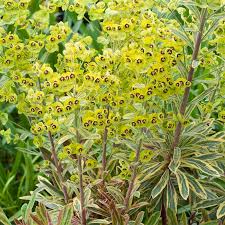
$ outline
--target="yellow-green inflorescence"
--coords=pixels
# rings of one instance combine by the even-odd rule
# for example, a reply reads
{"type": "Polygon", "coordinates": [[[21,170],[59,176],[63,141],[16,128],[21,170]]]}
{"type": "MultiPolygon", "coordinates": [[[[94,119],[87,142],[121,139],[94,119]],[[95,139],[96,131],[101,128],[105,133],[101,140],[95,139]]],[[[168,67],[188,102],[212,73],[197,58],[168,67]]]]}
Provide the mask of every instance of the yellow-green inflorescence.
{"type": "MultiPolygon", "coordinates": [[[[74,2],[68,0],[52,1],[42,1],[40,9],[31,15],[29,9],[30,0],[15,1],[11,0],[0,1],[2,14],[0,34],[0,70],[7,78],[4,85],[0,90],[0,100],[16,104],[19,112],[27,115],[31,122],[31,130],[35,137],[33,142],[39,147],[43,145],[48,132],[59,137],[65,135],[68,129],[74,126],[76,130],[83,129],[101,136],[107,127],[108,137],[113,140],[130,139],[138,136],[139,132],[147,128],[153,131],[158,129],[174,131],[177,121],[184,120],[184,126],[187,122],[185,118],[179,118],[172,109],[166,108],[164,103],[171,102],[181,96],[186,88],[192,85],[185,77],[181,77],[179,69],[180,62],[184,57],[183,52],[184,42],[170,30],[179,26],[175,20],[159,18],[156,13],[149,9],[153,5],[152,1],[139,0],[135,1],[116,1],[78,0],[74,2]],[[87,13],[90,20],[100,20],[99,36],[96,41],[101,45],[101,51],[97,51],[93,46],[92,36],[83,36],[73,31],[67,22],[59,22],[54,25],[49,26],[49,17],[60,8],[66,12],[77,14],[77,19],[83,19],[87,13]],[[49,62],[48,57],[52,54],[57,54],[57,61],[53,64],[49,62]],[[3,26],[13,24],[11,31],[7,31],[3,26]],[[26,30],[26,35],[22,37],[21,32],[26,30]],[[77,123],[69,122],[76,119],[77,123]]],[[[64,159],[71,155],[86,154],[85,148],[74,140],[60,149],[59,159],[64,159]]],[[[224,56],[224,48],[222,35],[216,35],[224,31],[222,27],[214,31],[219,44],[215,46],[224,56]]],[[[152,159],[152,150],[143,150],[140,156],[140,161],[144,163],[152,159]]],[[[86,163],[87,167],[96,167],[96,162],[91,156],[86,163]]],[[[210,62],[208,58],[212,60],[210,53],[201,60],[201,67],[210,62]]],[[[123,167],[121,174],[129,178],[129,171],[123,167]]],[[[221,110],[219,114],[219,119],[224,122],[225,113],[221,110]]],[[[213,46],[216,41],[212,41],[213,46]]]]}

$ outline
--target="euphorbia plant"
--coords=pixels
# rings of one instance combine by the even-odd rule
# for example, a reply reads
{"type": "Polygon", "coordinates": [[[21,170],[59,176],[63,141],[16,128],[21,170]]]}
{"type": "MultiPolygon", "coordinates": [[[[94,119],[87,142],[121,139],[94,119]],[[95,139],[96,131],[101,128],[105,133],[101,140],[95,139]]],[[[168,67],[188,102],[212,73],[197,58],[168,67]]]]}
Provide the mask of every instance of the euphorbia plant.
{"type": "Polygon", "coordinates": [[[67,1],[49,1],[40,3],[40,9],[32,14],[28,11],[29,1],[4,1],[1,6],[2,13],[1,46],[1,71],[4,82],[1,89],[1,100],[15,104],[19,112],[26,115],[31,125],[34,145],[39,148],[45,161],[41,169],[43,173],[31,197],[24,197],[24,199],[31,199],[25,214],[24,221],[29,224],[49,224],[58,216],[58,224],[116,224],[120,225],[133,224],[179,224],[187,224],[187,217],[190,212],[189,224],[195,221],[205,222],[211,219],[211,214],[204,209],[219,204],[217,215],[218,220],[224,216],[224,154],[224,124],[225,120],[224,105],[224,44],[224,7],[221,2],[210,3],[184,2],[180,1],[156,2],[140,0],[128,1],[67,1]],[[91,36],[76,33],[79,23],[74,24],[74,14],[80,20],[89,21],[99,35],[95,41],[91,36]],[[64,20],[53,25],[50,18],[59,9],[64,12],[64,20]],[[31,205],[36,201],[42,204],[32,214],[31,205]],[[180,204],[188,209],[179,217],[180,204]],[[15,15],[17,20],[8,16],[15,15]],[[48,209],[48,213],[42,212],[48,209]]]}

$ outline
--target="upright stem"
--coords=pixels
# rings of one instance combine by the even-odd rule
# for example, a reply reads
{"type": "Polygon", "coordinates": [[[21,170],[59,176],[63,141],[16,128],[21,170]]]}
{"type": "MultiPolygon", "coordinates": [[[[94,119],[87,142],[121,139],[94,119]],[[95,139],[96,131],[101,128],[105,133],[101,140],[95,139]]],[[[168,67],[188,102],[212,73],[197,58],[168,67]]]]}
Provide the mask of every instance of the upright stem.
{"type": "Polygon", "coordinates": [[[129,184],[129,185],[126,195],[124,202],[125,210],[126,212],[128,209],[129,201],[131,197],[131,194],[133,190],[135,180],[137,176],[138,162],[139,162],[140,154],[142,146],[142,138],[139,142],[139,145],[136,151],[136,155],[133,168],[132,167],[133,171],[132,176],[130,181],[129,184]]]}
{"type": "MultiPolygon", "coordinates": [[[[82,155],[77,155],[78,170],[79,178],[79,185],[80,197],[81,213],[80,218],[81,216],[81,225],[87,225],[86,216],[86,211],[84,203],[85,203],[84,187],[83,182],[83,171],[82,162],[83,158],[82,155]]],[[[81,138],[80,134],[78,130],[78,119],[77,112],[76,110],[75,117],[76,117],[75,119],[76,135],[77,143],[81,143],[81,138]]]]}
{"type": "MultiPolygon", "coordinates": [[[[200,20],[200,27],[195,41],[194,48],[192,56],[192,63],[197,60],[198,55],[202,39],[203,32],[206,20],[207,10],[208,9],[202,9],[202,14],[200,20]]],[[[186,87],[185,90],[181,104],[180,108],[179,110],[181,115],[184,115],[185,113],[189,97],[190,91],[190,87],[186,87]]],[[[180,138],[182,127],[182,126],[181,122],[177,122],[179,123],[177,124],[174,136],[174,139],[172,147],[173,150],[178,145],[180,138]]],[[[195,69],[192,64],[189,71],[187,80],[191,82],[192,82],[195,69]]]]}
{"type": "Polygon", "coordinates": [[[86,221],[86,210],[84,206],[85,197],[84,195],[83,178],[82,160],[82,156],[80,154],[78,157],[78,164],[79,178],[79,182],[80,196],[81,212],[81,223],[82,225],[86,225],[87,224],[86,221]]]}
{"type": "Polygon", "coordinates": [[[167,225],[167,213],[166,208],[164,202],[164,192],[163,190],[162,197],[161,211],[162,225],[167,225]]]}
{"type": "Polygon", "coordinates": [[[57,157],[57,155],[54,142],[51,132],[49,130],[48,135],[50,141],[52,154],[52,155],[54,163],[55,166],[57,170],[57,174],[59,178],[61,187],[62,187],[62,189],[64,197],[65,203],[68,203],[69,199],[66,186],[65,187],[64,180],[62,174],[62,166],[57,157]]]}
{"type": "Polygon", "coordinates": [[[103,176],[106,169],[106,164],[107,160],[106,158],[107,142],[107,137],[108,131],[107,127],[104,128],[103,139],[103,144],[102,159],[102,176],[103,176]]]}
{"type": "MultiPolygon", "coordinates": [[[[106,127],[105,125],[103,136],[102,151],[102,178],[104,182],[104,172],[106,171],[107,157],[106,159],[107,145],[108,129],[107,125],[106,127]]],[[[109,114],[109,108],[106,109],[108,110],[107,113],[106,117],[108,120],[109,114]]]]}

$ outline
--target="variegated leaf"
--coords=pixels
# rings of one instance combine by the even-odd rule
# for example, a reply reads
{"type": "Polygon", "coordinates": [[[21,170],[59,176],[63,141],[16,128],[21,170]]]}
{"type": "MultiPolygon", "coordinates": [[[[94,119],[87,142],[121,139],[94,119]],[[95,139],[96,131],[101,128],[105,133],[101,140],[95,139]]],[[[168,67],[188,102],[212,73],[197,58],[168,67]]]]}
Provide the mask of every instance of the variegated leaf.
{"type": "Polygon", "coordinates": [[[177,211],[177,203],[178,199],[177,194],[175,188],[172,183],[173,182],[169,181],[167,186],[166,199],[166,204],[167,208],[170,208],[176,211],[177,211]]]}
{"type": "Polygon", "coordinates": [[[225,196],[221,196],[223,197],[219,197],[215,199],[212,199],[204,200],[200,202],[193,206],[194,209],[198,209],[203,208],[203,209],[218,205],[224,202],[225,200],[225,196]]]}
{"type": "Polygon", "coordinates": [[[174,151],[173,158],[170,163],[169,166],[169,170],[170,168],[171,172],[176,173],[177,170],[180,164],[181,152],[180,148],[175,148],[174,151]]]}
{"type": "Polygon", "coordinates": [[[199,169],[200,171],[204,173],[215,177],[219,177],[220,175],[218,171],[211,165],[208,163],[198,159],[187,159],[183,161],[184,164],[191,168],[199,169]]]}
{"type": "Polygon", "coordinates": [[[153,189],[151,193],[152,198],[154,198],[160,194],[166,186],[169,180],[169,170],[166,170],[162,176],[159,181],[153,189]]]}
{"type": "Polygon", "coordinates": [[[150,217],[146,223],[146,225],[157,225],[160,219],[160,212],[159,211],[154,213],[150,216],[150,217]]]}
{"type": "Polygon", "coordinates": [[[220,204],[218,209],[216,215],[218,219],[223,217],[224,215],[225,217],[225,200],[224,202],[220,204]]]}
{"type": "Polygon", "coordinates": [[[217,153],[205,153],[207,154],[203,154],[195,157],[196,159],[203,160],[213,160],[218,159],[223,157],[223,154],[217,153]]]}
{"type": "Polygon", "coordinates": [[[202,199],[207,199],[207,194],[205,190],[198,180],[190,175],[188,175],[188,179],[190,186],[191,190],[199,197],[202,199]]]}
{"type": "Polygon", "coordinates": [[[177,217],[176,216],[176,212],[169,208],[167,209],[168,219],[168,225],[178,225],[177,217]]]}
{"type": "Polygon", "coordinates": [[[136,218],[134,225],[141,225],[143,220],[144,214],[144,212],[142,211],[140,212],[139,212],[136,218]]]}
{"type": "Polygon", "coordinates": [[[181,218],[181,224],[184,225],[188,225],[188,220],[186,215],[183,211],[181,218]]]}
{"type": "Polygon", "coordinates": [[[174,175],[176,175],[179,191],[183,199],[187,200],[187,199],[189,195],[189,185],[188,180],[186,176],[182,171],[178,170],[176,174],[174,175]]]}
{"type": "Polygon", "coordinates": [[[203,225],[217,225],[218,223],[218,221],[216,220],[212,220],[214,221],[208,221],[200,224],[203,225]]]}
{"type": "Polygon", "coordinates": [[[151,164],[153,165],[149,167],[142,173],[144,174],[148,174],[144,176],[142,182],[143,182],[151,178],[164,167],[164,164],[162,163],[153,163],[155,164],[151,164]]]}
{"type": "Polygon", "coordinates": [[[93,224],[98,224],[96,225],[103,224],[101,225],[106,224],[110,224],[110,222],[104,219],[96,219],[89,222],[90,225],[93,224]]]}
{"type": "Polygon", "coordinates": [[[72,204],[65,206],[65,208],[64,208],[60,217],[58,220],[58,221],[57,225],[71,225],[71,223],[73,215],[73,209],[72,204]]]}
{"type": "Polygon", "coordinates": [[[0,222],[4,225],[11,225],[10,221],[8,219],[1,208],[0,209],[0,222]]]}

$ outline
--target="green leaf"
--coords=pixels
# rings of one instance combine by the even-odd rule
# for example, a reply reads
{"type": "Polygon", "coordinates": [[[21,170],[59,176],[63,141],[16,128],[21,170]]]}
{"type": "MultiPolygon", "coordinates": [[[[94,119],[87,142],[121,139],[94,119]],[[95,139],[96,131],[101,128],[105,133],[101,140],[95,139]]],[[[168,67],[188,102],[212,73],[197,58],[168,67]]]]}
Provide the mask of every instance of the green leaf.
{"type": "Polygon", "coordinates": [[[122,192],[121,194],[121,190],[113,186],[107,186],[107,188],[106,186],[107,190],[112,197],[113,195],[114,200],[115,199],[117,203],[121,203],[124,202],[124,198],[122,192]]]}
{"type": "Polygon", "coordinates": [[[128,113],[124,115],[123,114],[123,119],[127,120],[128,119],[133,119],[135,117],[135,113],[128,113]]]}
{"type": "Polygon", "coordinates": [[[185,33],[180,31],[176,29],[171,29],[174,34],[184,41],[192,48],[193,48],[193,44],[191,40],[185,33]]]}
{"type": "Polygon", "coordinates": [[[218,209],[216,215],[218,219],[223,217],[224,215],[225,217],[225,200],[224,202],[220,204],[218,209]]]}
{"type": "Polygon", "coordinates": [[[84,145],[83,145],[85,150],[87,151],[91,149],[91,148],[94,143],[94,141],[92,140],[88,140],[86,141],[85,141],[84,145]]]}
{"type": "Polygon", "coordinates": [[[164,164],[162,163],[153,163],[149,165],[148,168],[143,171],[144,176],[142,182],[143,182],[153,177],[157,172],[161,171],[164,166],[164,164]]]}
{"type": "Polygon", "coordinates": [[[159,211],[154,213],[150,216],[150,217],[146,223],[146,225],[157,225],[160,219],[160,212],[159,211]]]}
{"type": "Polygon", "coordinates": [[[198,180],[190,175],[188,175],[188,179],[190,186],[191,189],[196,195],[202,199],[207,199],[207,194],[205,190],[198,180]]]}
{"type": "Polygon", "coordinates": [[[190,5],[186,4],[185,6],[191,11],[193,12],[197,19],[198,17],[200,20],[200,13],[198,9],[194,3],[194,5],[190,5]]]}
{"type": "Polygon", "coordinates": [[[37,217],[39,216],[36,216],[32,214],[30,215],[34,222],[38,224],[36,225],[45,225],[45,223],[44,222],[40,220],[41,219],[37,217]]]}
{"type": "Polygon", "coordinates": [[[90,188],[86,188],[84,192],[84,206],[87,206],[89,203],[91,196],[91,189],[90,188]]]}
{"type": "Polygon", "coordinates": [[[46,216],[47,215],[47,211],[44,205],[43,204],[39,204],[38,208],[37,206],[36,208],[36,212],[38,217],[44,224],[48,223],[46,216]]]}
{"type": "Polygon", "coordinates": [[[0,209],[0,222],[4,225],[11,225],[10,221],[8,219],[1,208],[0,209]]]}
{"type": "Polygon", "coordinates": [[[184,162],[183,160],[184,164],[185,164],[192,168],[194,168],[198,169],[204,173],[210,175],[214,177],[219,177],[220,175],[218,171],[208,163],[200,160],[198,159],[186,159],[184,162]]]}
{"type": "Polygon", "coordinates": [[[32,211],[32,209],[34,205],[36,198],[36,192],[33,192],[31,198],[31,199],[28,204],[26,208],[25,215],[25,219],[24,217],[25,221],[26,222],[27,222],[29,218],[32,211]]]}
{"type": "Polygon", "coordinates": [[[112,224],[110,222],[104,219],[96,219],[91,221],[87,224],[99,224],[97,225],[102,224],[112,224]]]}
{"type": "Polygon", "coordinates": [[[176,216],[176,212],[173,210],[169,208],[167,209],[168,219],[168,225],[178,225],[178,222],[176,216]]]}
{"type": "Polygon", "coordinates": [[[3,190],[2,191],[3,196],[4,195],[10,185],[10,183],[14,180],[15,176],[16,175],[14,175],[10,177],[5,184],[3,190]]]}
{"type": "MultiPolygon", "coordinates": [[[[21,206],[21,211],[20,209],[22,217],[25,218],[25,217],[27,206],[29,204],[25,203],[21,206]]],[[[30,197],[30,196],[29,195],[29,197],[30,197]]],[[[22,199],[22,198],[21,197],[21,199],[22,199]]]]}
{"type": "Polygon", "coordinates": [[[142,211],[140,212],[139,212],[136,218],[134,225],[141,225],[143,220],[144,214],[144,212],[142,211]]]}
{"type": "Polygon", "coordinates": [[[100,139],[101,137],[101,135],[96,133],[92,133],[88,131],[83,128],[79,128],[79,132],[82,137],[82,139],[86,140],[93,139],[93,140],[96,139],[100,139]]]}
{"type": "Polygon", "coordinates": [[[215,199],[210,199],[201,201],[193,206],[194,209],[198,209],[203,208],[203,209],[218,205],[225,201],[225,197],[223,196],[221,197],[219,197],[215,199]]]}
{"type": "Polygon", "coordinates": [[[34,167],[31,156],[27,154],[24,154],[24,157],[26,169],[25,172],[26,172],[25,187],[26,188],[25,191],[26,193],[33,189],[34,183],[35,182],[31,182],[34,180],[34,167]]]}
{"type": "Polygon", "coordinates": [[[151,193],[152,198],[154,198],[158,196],[163,190],[166,186],[169,180],[169,170],[166,170],[162,176],[157,184],[156,184],[151,193]]]}
{"type": "Polygon", "coordinates": [[[60,214],[59,217],[57,225],[71,225],[71,223],[73,215],[73,209],[72,204],[65,206],[63,210],[60,214]]]}
{"type": "Polygon", "coordinates": [[[184,173],[179,170],[178,170],[176,174],[175,174],[176,176],[178,185],[179,191],[183,199],[187,200],[187,199],[189,195],[189,185],[188,180],[184,173]]]}
{"type": "Polygon", "coordinates": [[[68,140],[69,140],[75,136],[71,134],[67,134],[69,135],[66,135],[59,139],[57,145],[59,146],[68,140]]]}
{"type": "Polygon", "coordinates": [[[93,204],[90,206],[88,206],[88,210],[93,213],[94,213],[103,217],[107,217],[108,215],[106,211],[98,206],[98,205],[93,204]]]}
{"type": "Polygon", "coordinates": [[[209,88],[207,89],[200,94],[195,97],[189,104],[187,109],[185,115],[189,116],[193,110],[199,103],[200,101],[204,100],[207,96],[213,92],[214,88],[209,88]]]}
{"type": "Polygon", "coordinates": [[[39,176],[38,179],[40,183],[39,187],[40,186],[42,188],[43,188],[49,193],[53,196],[58,197],[62,197],[63,195],[63,193],[58,189],[56,185],[52,185],[46,178],[39,176]]]}
{"type": "Polygon", "coordinates": [[[174,186],[172,182],[170,181],[169,181],[167,186],[166,199],[166,204],[167,208],[170,208],[176,211],[177,211],[177,203],[178,199],[176,191],[174,186]]]}
{"type": "Polygon", "coordinates": [[[218,223],[218,221],[216,220],[212,220],[214,221],[208,221],[200,224],[203,225],[217,225],[218,223]]]}
{"type": "Polygon", "coordinates": [[[175,148],[174,151],[173,158],[170,163],[169,166],[169,170],[170,168],[171,172],[176,173],[177,170],[180,164],[181,152],[180,148],[175,148]]]}
{"type": "Polygon", "coordinates": [[[200,156],[195,156],[196,159],[203,160],[212,160],[210,161],[224,157],[224,155],[219,153],[207,153],[209,154],[198,155],[200,156]]]}
{"type": "Polygon", "coordinates": [[[183,211],[181,218],[181,224],[184,225],[188,225],[188,220],[186,215],[183,211]]]}

